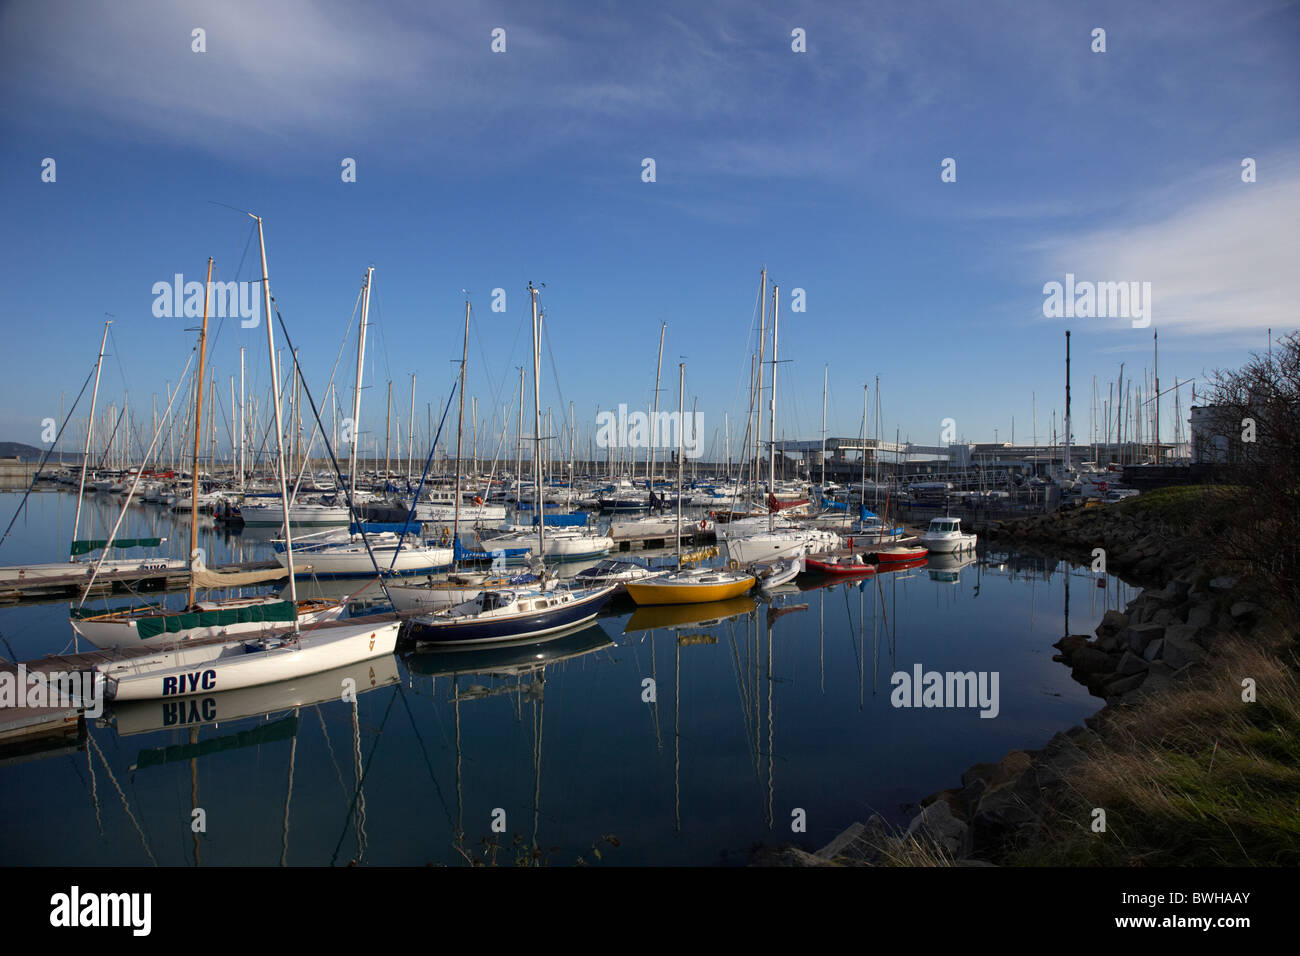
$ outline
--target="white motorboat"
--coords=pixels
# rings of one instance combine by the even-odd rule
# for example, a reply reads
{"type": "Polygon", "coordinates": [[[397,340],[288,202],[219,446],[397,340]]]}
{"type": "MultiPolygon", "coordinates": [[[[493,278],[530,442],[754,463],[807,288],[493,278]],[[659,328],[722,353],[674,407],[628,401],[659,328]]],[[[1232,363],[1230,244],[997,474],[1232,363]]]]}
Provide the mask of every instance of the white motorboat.
{"type": "Polygon", "coordinates": [[[919,543],[935,554],[947,554],[974,551],[977,538],[976,534],[962,532],[959,518],[943,516],[933,518],[926,532],[919,537],[919,543]]]}

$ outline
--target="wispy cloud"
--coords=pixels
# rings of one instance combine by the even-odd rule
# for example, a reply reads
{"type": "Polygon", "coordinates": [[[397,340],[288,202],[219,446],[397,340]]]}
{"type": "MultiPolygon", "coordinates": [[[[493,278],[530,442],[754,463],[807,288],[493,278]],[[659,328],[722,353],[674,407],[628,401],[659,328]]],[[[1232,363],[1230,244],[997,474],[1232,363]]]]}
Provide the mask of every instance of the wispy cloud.
{"type": "MultiPolygon", "coordinates": [[[[1202,335],[1294,327],[1297,321],[1294,285],[1300,246],[1295,224],[1300,221],[1300,148],[1271,157],[1258,157],[1258,182],[1242,183],[1238,170],[1227,164],[1214,170],[1215,189],[1206,190],[1204,174],[1165,190],[1163,203],[1181,194],[1181,207],[1147,219],[1139,215],[1118,216],[1112,225],[1079,233],[1061,234],[1038,243],[1034,249],[1046,283],[1072,272],[1078,280],[1151,282],[1153,300],[1152,325],[1202,335]]],[[[1132,326],[1127,319],[1094,319],[1100,325],[1132,326]]]]}

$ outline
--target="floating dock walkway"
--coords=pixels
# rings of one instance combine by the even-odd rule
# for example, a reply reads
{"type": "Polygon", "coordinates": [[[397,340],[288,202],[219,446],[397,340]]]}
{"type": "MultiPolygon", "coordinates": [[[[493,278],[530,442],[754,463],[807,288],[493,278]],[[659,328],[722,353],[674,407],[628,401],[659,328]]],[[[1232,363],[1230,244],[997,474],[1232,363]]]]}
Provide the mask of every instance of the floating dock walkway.
{"type": "MultiPolygon", "coordinates": [[[[124,569],[102,570],[91,589],[90,597],[141,592],[155,592],[187,589],[190,578],[188,567],[170,567],[156,570],[124,569]]],[[[0,606],[10,606],[18,604],[61,601],[79,597],[88,577],[82,565],[82,570],[59,577],[43,577],[25,581],[6,580],[0,587],[0,606]]],[[[262,560],[237,563],[207,570],[220,573],[280,570],[280,578],[287,577],[287,572],[274,560],[262,560]]],[[[70,563],[69,568],[79,567],[70,563]]]]}

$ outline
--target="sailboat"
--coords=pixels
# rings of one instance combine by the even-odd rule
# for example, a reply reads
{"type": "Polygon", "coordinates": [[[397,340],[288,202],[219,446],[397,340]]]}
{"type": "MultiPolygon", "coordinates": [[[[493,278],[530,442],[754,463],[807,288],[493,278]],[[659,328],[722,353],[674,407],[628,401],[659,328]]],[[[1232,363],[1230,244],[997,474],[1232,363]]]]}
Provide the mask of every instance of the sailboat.
{"type": "MultiPolygon", "coordinates": [[[[405,574],[422,573],[451,566],[454,558],[453,548],[422,543],[413,535],[400,535],[382,531],[367,542],[365,534],[327,534],[292,546],[302,567],[317,577],[369,576],[375,573],[377,564],[381,573],[405,574]]],[[[361,291],[361,314],[358,335],[356,373],[351,421],[359,423],[370,295],[373,267],[367,267],[361,291]]],[[[355,424],[354,436],[351,443],[348,492],[350,500],[355,503],[358,462],[359,424],[355,424]]],[[[282,566],[288,567],[290,545],[286,542],[275,541],[276,559],[282,566]]]]}
{"type": "MultiPolygon", "coordinates": [[[[767,529],[740,535],[735,528],[728,529],[725,540],[728,557],[746,566],[793,558],[838,547],[840,538],[832,532],[814,528],[777,528],[775,514],[784,508],[777,496],[775,473],[776,432],[775,427],[776,399],[777,351],[779,324],[779,285],[773,285],[773,317],[772,380],[770,402],[770,432],[767,529]]],[[[766,270],[762,271],[763,304],[765,304],[766,270]]],[[[808,504],[806,498],[797,504],[808,504]]]]}
{"type": "MultiPolygon", "coordinates": [[[[196,590],[201,580],[208,586],[227,587],[258,583],[269,576],[258,572],[230,575],[215,575],[202,568],[198,542],[199,473],[198,464],[200,433],[197,423],[202,421],[203,377],[209,297],[205,297],[203,322],[198,347],[198,368],[195,384],[195,427],[190,508],[190,576],[186,608],[179,610],[150,607],[135,607],[97,613],[74,609],[71,616],[72,628],[93,645],[103,649],[157,645],[203,638],[252,636],[282,630],[299,622],[313,625],[340,617],[345,606],[342,602],[317,600],[286,602],[272,596],[230,598],[216,601],[196,602],[196,590]]],[[[206,289],[210,288],[213,259],[209,258],[206,289]]]]}
{"type": "MultiPolygon", "coordinates": [[[[304,633],[299,618],[294,618],[291,632],[271,638],[233,643],[191,643],[150,656],[98,665],[94,670],[107,698],[115,700],[166,698],[242,688],[292,679],[394,652],[401,621],[396,619],[347,624],[339,623],[319,625],[304,633]]],[[[274,324],[261,217],[253,217],[257,220],[267,334],[276,435],[277,469],[282,502],[288,503],[279,378],[274,341],[274,324]]],[[[297,608],[291,525],[285,522],[291,607],[297,608]]]]}
{"type": "MultiPolygon", "coordinates": [[[[546,578],[544,562],[546,551],[546,521],[537,522],[539,568],[543,576],[536,586],[483,590],[464,603],[424,616],[413,618],[411,624],[412,637],[420,644],[440,644],[487,641],[495,642],[516,640],[550,633],[593,619],[614,593],[615,585],[607,584],[594,587],[563,587],[546,578]]],[[[540,352],[541,330],[537,306],[538,290],[529,283],[532,314],[535,412],[534,463],[541,463],[540,352]]],[[[538,516],[542,516],[542,483],[534,483],[538,516]]]]}
{"type": "MultiPolygon", "coordinates": [[[[624,585],[629,596],[639,605],[684,604],[723,601],[746,594],[757,583],[753,573],[741,571],[734,558],[727,569],[682,569],[681,538],[683,479],[683,456],[682,433],[679,428],[678,464],[677,545],[678,571],[638,581],[628,581],[624,585]]],[[[684,362],[679,366],[679,416],[684,405],[684,362]]]]}
{"type": "MultiPolygon", "coordinates": [[[[95,481],[87,482],[99,383],[111,319],[105,325],[94,373],[94,380],[79,477],[75,478],[72,471],[60,474],[59,482],[78,486],[78,492],[69,561],[0,567],[0,590],[98,572],[117,573],[125,572],[160,573],[182,570],[186,565],[183,560],[157,557],[109,559],[105,556],[93,562],[77,561],[78,557],[100,549],[156,548],[167,540],[157,537],[108,540],[82,540],[78,538],[85,492],[95,490],[95,481]]],[[[25,496],[0,541],[6,539],[26,504],[25,496]]]]}

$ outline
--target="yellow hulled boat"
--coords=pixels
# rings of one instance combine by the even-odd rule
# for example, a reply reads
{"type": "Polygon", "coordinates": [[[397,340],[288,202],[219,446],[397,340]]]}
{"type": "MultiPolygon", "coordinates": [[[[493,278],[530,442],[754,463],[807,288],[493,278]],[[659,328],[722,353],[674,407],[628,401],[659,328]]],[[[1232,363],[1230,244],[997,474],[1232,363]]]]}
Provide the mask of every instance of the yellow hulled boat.
{"type": "Polygon", "coordinates": [[[690,604],[730,600],[746,593],[756,584],[754,575],[743,571],[731,569],[694,569],[675,572],[641,582],[630,582],[626,585],[629,596],[639,605],[690,604]]]}

